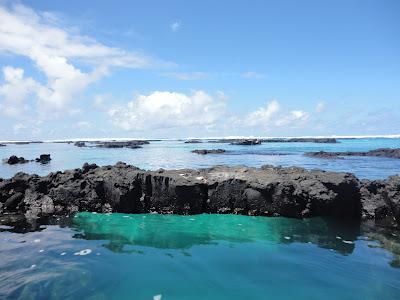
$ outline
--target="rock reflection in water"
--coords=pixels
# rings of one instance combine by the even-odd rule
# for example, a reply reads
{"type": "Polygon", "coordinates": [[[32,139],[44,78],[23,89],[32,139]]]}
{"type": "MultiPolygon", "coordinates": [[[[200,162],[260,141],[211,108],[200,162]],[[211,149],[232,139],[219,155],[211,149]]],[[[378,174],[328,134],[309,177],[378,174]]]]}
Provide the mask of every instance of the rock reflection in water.
{"type": "Polygon", "coordinates": [[[125,252],[125,246],[140,246],[167,249],[187,249],[195,245],[216,244],[223,241],[233,243],[247,243],[263,241],[274,244],[311,243],[327,249],[332,249],[344,255],[352,253],[354,249],[354,242],[360,234],[360,225],[357,223],[340,221],[328,218],[316,218],[303,220],[284,218],[251,217],[236,215],[207,215],[207,214],[191,216],[165,215],[148,215],[104,214],[78,213],[73,220],[74,226],[78,232],[74,236],[75,238],[92,240],[106,240],[104,247],[116,252],[125,252]]]}

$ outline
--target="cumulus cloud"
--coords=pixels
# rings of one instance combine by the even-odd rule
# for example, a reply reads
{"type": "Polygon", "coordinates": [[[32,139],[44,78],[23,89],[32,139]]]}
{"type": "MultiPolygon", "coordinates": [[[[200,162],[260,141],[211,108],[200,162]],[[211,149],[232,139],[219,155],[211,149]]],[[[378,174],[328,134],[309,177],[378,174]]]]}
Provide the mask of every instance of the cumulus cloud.
{"type": "Polygon", "coordinates": [[[276,121],[275,125],[279,127],[283,126],[294,125],[299,125],[303,124],[308,120],[310,116],[308,112],[305,112],[301,110],[296,110],[294,111],[290,111],[287,115],[276,121]]]}
{"type": "Polygon", "coordinates": [[[37,97],[38,107],[49,109],[60,109],[84,90],[87,86],[108,74],[111,67],[140,68],[147,68],[162,64],[142,54],[129,52],[113,47],[109,47],[87,37],[72,32],[68,30],[57,27],[57,18],[49,13],[37,12],[23,5],[17,4],[10,7],[0,6],[0,52],[27,57],[32,61],[39,71],[45,75],[46,82],[40,83],[30,78],[24,79],[22,69],[4,70],[5,82],[1,87],[2,93],[6,100],[1,106],[8,106],[7,95],[18,94],[18,101],[22,102],[27,93],[34,91],[37,97]],[[12,76],[21,83],[29,86],[25,93],[21,91],[21,86],[11,84],[12,76]],[[85,71],[77,67],[77,63],[85,63],[89,70],[85,71]],[[14,73],[7,77],[5,72],[14,73]]]}
{"type": "Polygon", "coordinates": [[[25,98],[29,95],[36,92],[38,89],[38,85],[34,79],[30,78],[25,78],[23,69],[7,66],[2,69],[4,80],[4,84],[0,86],[0,98],[3,98],[3,102],[0,105],[0,112],[8,116],[15,117],[20,116],[23,111],[27,110],[27,106],[24,102],[25,98]]]}
{"type": "Polygon", "coordinates": [[[126,130],[164,129],[177,127],[184,128],[199,126],[213,126],[223,115],[226,103],[225,99],[225,95],[219,92],[214,97],[202,91],[195,91],[191,94],[187,94],[174,92],[157,91],[147,95],[139,95],[132,101],[123,106],[115,106],[108,110],[108,114],[115,125],[126,130]]]}
{"type": "Polygon", "coordinates": [[[246,126],[262,126],[267,125],[272,118],[279,112],[280,108],[278,101],[274,100],[270,102],[264,107],[258,108],[258,109],[250,113],[245,116],[243,124],[246,126]]]}

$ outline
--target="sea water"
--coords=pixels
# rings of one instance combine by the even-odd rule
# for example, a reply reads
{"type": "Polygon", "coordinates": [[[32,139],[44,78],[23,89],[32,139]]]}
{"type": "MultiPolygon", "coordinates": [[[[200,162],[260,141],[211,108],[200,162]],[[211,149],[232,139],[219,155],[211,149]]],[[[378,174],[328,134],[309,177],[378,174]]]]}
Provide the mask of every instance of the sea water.
{"type": "MultiPolygon", "coordinates": [[[[0,257],[0,299],[207,299],[400,299],[400,233],[337,220],[317,218],[303,220],[229,215],[196,215],[192,216],[107,214],[79,213],[68,218],[29,220],[19,217],[10,223],[10,215],[0,217],[0,257]]],[[[217,143],[186,144],[182,141],[164,141],[152,142],[140,149],[101,149],[92,147],[78,148],[72,144],[50,143],[0,146],[0,159],[14,154],[31,160],[43,153],[51,153],[52,161],[45,165],[33,162],[21,165],[0,164],[0,177],[8,178],[20,171],[45,175],[50,172],[80,167],[85,162],[108,165],[121,161],[146,169],[202,168],[217,165],[235,165],[260,166],[266,164],[351,172],[362,178],[383,178],[400,172],[400,160],[374,157],[347,157],[343,159],[326,159],[310,158],[303,155],[306,151],[366,151],[382,147],[400,148],[400,139],[344,139],[336,144],[292,143],[268,143],[258,146],[241,146],[217,143]],[[189,151],[203,149],[223,148],[230,152],[220,155],[197,155],[189,151]]]]}
{"type": "Polygon", "coordinates": [[[339,139],[339,143],[333,144],[301,143],[265,143],[261,145],[249,146],[230,145],[229,143],[214,143],[186,144],[182,141],[154,141],[140,149],[107,149],[92,147],[77,147],[72,144],[60,143],[49,143],[18,145],[9,144],[5,147],[0,147],[0,158],[6,158],[12,155],[22,156],[28,159],[33,159],[44,153],[51,154],[52,160],[49,164],[30,163],[15,165],[0,164],[0,177],[9,178],[20,171],[42,175],[46,175],[51,172],[81,167],[86,162],[101,165],[112,165],[119,161],[134,165],[140,168],[154,170],[161,168],[167,169],[186,168],[203,168],[218,165],[242,165],[258,167],[266,164],[278,166],[297,166],[309,169],[320,169],[332,171],[354,172],[359,178],[382,179],[388,176],[400,173],[400,159],[396,159],[376,157],[344,157],[344,159],[330,159],[312,158],[304,156],[304,152],[317,151],[366,151],[379,148],[400,148],[400,138],[364,138],[362,139],[339,139]],[[200,155],[190,152],[195,149],[215,149],[222,148],[229,152],[222,154],[216,154],[200,155]]]}
{"type": "Polygon", "coordinates": [[[333,299],[400,299],[400,241],[395,232],[378,232],[363,228],[358,224],[329,219],[315,218],[305,220],[229,215],[200,215],[188,216],[145,214],[140,215],[79,213],[73,217],[48,225],[35,224],[35,232],[26,224],[13,227],[1,227],[0,242],[0,299],[165,299],[333,299]]]}

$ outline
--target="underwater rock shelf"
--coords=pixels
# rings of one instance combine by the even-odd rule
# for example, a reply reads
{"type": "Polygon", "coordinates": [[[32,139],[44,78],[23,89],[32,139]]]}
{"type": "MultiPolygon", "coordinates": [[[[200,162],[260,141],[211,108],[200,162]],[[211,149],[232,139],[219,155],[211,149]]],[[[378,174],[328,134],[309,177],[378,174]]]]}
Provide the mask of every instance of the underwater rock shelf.
{"type": "Polygon", "coordinates": [[[279,216],[302,218],[317,216],[332,216],[351,219],[374,220],[376,224],[394,227],[398,226],[400,218],[400,176],[392,176],[385,180],[360,180],[350,173],[327,172],[318,170],[307,170],[295,167],[289,168],[266,166],[259,168],[217,166],[212,168],[195,170],[190,169],[147,171],[121,163],[111,166],[99,167],[93,164],[85,164],[83,168],[53,173],[43,177],[19,173],[7,180],[0,179],[0,214],[11,213],[21,213],[31,217],[47,215],[65,215],[80,211],[103,212],[186,214],[213,213],[226,213],[250,215],[279,216]]]}

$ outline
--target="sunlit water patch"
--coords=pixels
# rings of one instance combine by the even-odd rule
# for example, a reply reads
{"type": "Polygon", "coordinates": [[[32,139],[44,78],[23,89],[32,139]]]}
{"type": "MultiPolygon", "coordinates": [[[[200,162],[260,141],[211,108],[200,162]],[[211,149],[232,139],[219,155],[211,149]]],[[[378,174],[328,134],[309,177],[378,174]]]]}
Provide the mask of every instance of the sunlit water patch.
{"type": "MultiPolygon", "coordinates": [[[[79,213],[74,217],[33,222],[22,219],[10,225],[0,227],[0,299],[241,299],[400,299],[399,238],[395,232],[372,230],[363,225],[319,218],[304,220],[226,215],[198,215],[194,216],[107,214],[79,213]]],[[[7,217],[1,216],[5,222],[7,217]]]]}

